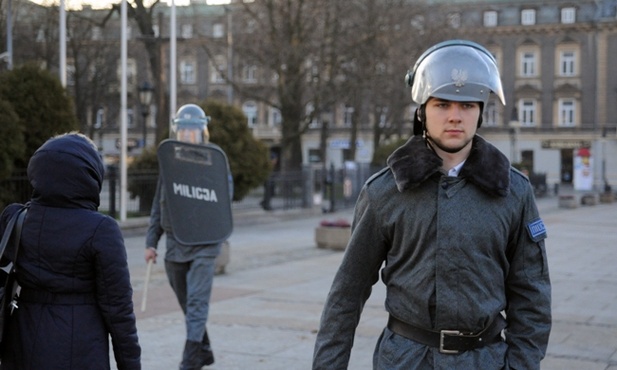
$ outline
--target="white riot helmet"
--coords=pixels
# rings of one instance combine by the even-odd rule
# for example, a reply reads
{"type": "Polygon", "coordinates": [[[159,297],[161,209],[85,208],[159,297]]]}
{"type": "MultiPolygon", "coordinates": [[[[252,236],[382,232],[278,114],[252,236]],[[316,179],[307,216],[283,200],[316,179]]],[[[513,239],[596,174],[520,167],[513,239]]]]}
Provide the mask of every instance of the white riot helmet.
{"type": "Polygon", "coordinates": [[[204,144],[209,142],[209,132],[207,126],[210,118],[206,115],[202,108],[195,104],[187,104],[180,107],[177,112],[171,126],[172,131],[170,136],[180,141],[196,144],[204,144]]]}
{"type": "Polygon", "coordinates": [[[416,63],[412,71],[407,73],[406,82],[411,88],[411,93],[413,101],[420,105],[425,104],[430,97],[453,101],[482,102],[484,107],[488,101],[491,92],[495,94],[505,106],[506,105],[499,72],[495,59],[489,51],[477,43],[465,40],[449,40],[435,45],[423,53],[416,63]]]}

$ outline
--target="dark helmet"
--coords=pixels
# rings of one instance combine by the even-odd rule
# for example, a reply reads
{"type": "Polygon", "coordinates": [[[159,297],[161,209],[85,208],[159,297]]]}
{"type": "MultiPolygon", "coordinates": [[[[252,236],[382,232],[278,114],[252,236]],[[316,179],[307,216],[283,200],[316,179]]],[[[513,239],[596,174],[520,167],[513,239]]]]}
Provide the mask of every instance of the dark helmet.
{"type": "Polygon", "coordinates": [[[197,144],[203,144],[209,142],[208,124],[210,119],[205,113],[202,108],[195,104],[186,104],[179,108],[172,123],[171,137],[177,140],[197,144]]]}

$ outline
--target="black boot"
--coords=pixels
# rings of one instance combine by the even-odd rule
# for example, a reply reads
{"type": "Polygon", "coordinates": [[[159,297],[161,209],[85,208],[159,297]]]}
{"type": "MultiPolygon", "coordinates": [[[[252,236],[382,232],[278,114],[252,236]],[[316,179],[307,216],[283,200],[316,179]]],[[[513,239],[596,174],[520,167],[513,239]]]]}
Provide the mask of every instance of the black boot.
{"type": "Polygon", "coordinates": [[[196,343],[186,340],[183,352],[182,360],[180,364],[179,370],[190,370],[192,369],[191,364],[191,359],[196,356],[195,355],[196,351],[195,346],[191,343],[196,343]]]}
{"type": "Polygon", "coordinates": [[[200,358],[202,358],[204,366],[205,365],[210,365],[214,363],[214,356],[211,347],[208,335],[207,330],[205,330],[204,333],[201,343],[201,354],[200,358]]]}
{"type": "Polygon", "coordinates": [[[200,370],[203,366],[212,364],[214,361],[214,359],[211,351],[208,352],[204,351],[203,345],[201,342],[193,341],[186,341],[184,350],[182,363],[180,365],[180,370],[200,370]]]}

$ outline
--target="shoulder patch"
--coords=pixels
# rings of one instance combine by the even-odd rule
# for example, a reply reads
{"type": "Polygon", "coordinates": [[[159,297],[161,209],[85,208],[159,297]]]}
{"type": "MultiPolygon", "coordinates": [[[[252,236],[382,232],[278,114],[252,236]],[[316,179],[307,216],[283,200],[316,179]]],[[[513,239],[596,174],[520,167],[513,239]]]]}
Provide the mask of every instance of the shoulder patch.
{"type": "Polygon", "coordinates": [[[538,242],[543,239],[547,238],[546,228],[543,222],[539,217],[527,224],[527,230],[531,238],[534,242],[538,242]]]}

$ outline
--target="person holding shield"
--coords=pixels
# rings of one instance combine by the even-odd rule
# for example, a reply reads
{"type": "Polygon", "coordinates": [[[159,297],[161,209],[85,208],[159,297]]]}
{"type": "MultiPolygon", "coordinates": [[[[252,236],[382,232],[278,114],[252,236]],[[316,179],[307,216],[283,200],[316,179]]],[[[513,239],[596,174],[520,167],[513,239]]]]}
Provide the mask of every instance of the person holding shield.
{"type": "MultiPolygon", "coordinates": [[[[159,177],[150,217],[150,222],[146,237],[146,247],[144,256],[147,263],[156,262],[158,242],[164,233],[166,234],[165,268],[168,279],[185,316],[186,338],[180,370],[194,370],[214,363],[214,357],[206,326],[209,310],[209,303],[215,271],[215,260],[221,250],[221,242],[198,245],[194,243],[186,244],[174,231],[170,209],[175,198],[166,189],[163,178],[159,177]]],[[[209,118],[199,106],[194,104],[188,104],[179,108],[172,124],[172,139],[178,142],[210,146],[208,127],[209,118]]]]}

